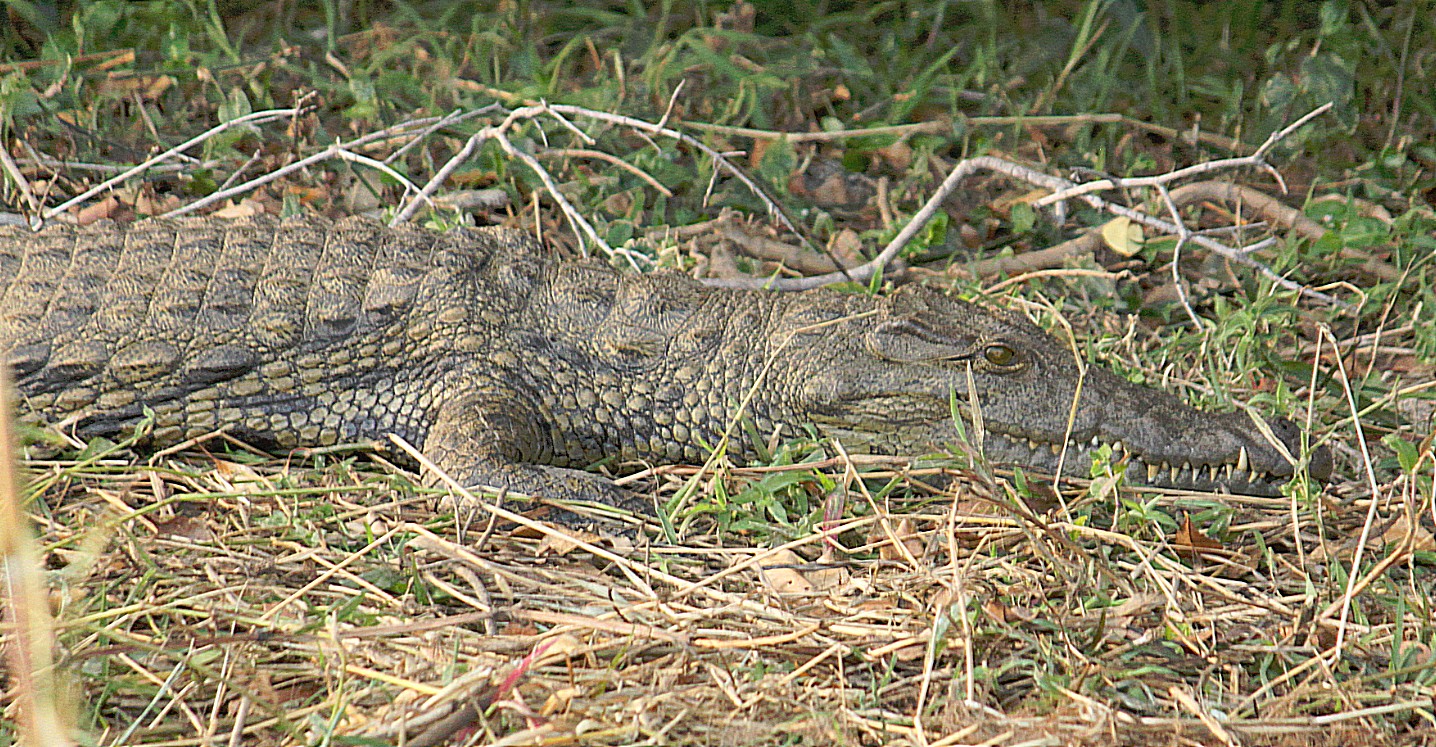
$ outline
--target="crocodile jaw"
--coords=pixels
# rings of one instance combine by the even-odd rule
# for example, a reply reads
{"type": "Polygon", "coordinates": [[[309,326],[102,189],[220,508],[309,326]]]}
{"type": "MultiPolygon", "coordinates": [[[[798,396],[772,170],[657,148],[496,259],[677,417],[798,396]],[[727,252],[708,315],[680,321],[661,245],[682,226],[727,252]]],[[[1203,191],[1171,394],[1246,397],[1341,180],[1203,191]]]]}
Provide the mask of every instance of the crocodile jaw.
{"type": "MultiPolygon", "coordinates": [[[[1095,454],[1104,446],[1108,448],[1112,465],[1125,464],[1125,475],[1129,483],[1152,487],[1263,496],[1280,496],[1281,486],[1292,479],[1294,471],[1288,462],[1270,472],[1261,468],[1246,447],[1238,447],[1236,454],[1220,460],[1174,463],[1138,453],[1120,440],[1111,440],[1095,435],[1088,440],[1073,439],[1064,444],[987,431],[983,443],[985,456],[995,464],[1022,466],[1040,473],[1056,474],[1060,461],[1063,474],[1070,476],[1086,476],[1095,454]]],[[[1331,469],[1329,452],[1323,448],[1312,452],[1307,469],[1309,475],[1319,480],[1328,479],[1331,469]]],[[[1288,449],[1298,458],[1301,450],[1291,443],[1288,449]]]]}
{"type": "MultiPolygon", "coordinates": [[[[1276,497],[1295,474],[1292,464],[1279,456],[1279,452],[1268,444],[1236,445],[1230,452],[1212,453],[1211,458],[1179,461],[1144,452],[1119,439],[1099,434],[1065,441],[1019,434],[988,422],[979,438],[972,423],[964,419],[963,429],[968,445],[976,446],[980,443],[984,458],[993,465],[1019,467],[1039,474],[1056,475],[1060,466],[1064,477],[1088,477],[1094,455],[1105,446],[1112,465],[1124,465],[1128,483],[1150,487],[1276,497]]],[[[961,439],[951,421],[899,423],[880,432],[867,428],[856,428],[835,418],[814,418],[824,434],[843,443],[848,450],[906,454],[935,453],[956,447],[961,439]]],[[[1324,482],[1331,474],[1330,452],[1324,446],[1310,452],[1306,474],[1324,482]]],[[[1302,452],[1299,440],[1281,438],[1297,431],[1288,421],[1274,420],[1269,425],[1293,457],[1299,458],[1302,452]]],[[[1217,415],[1217,423],[1233,417],[1217,415]]]]}

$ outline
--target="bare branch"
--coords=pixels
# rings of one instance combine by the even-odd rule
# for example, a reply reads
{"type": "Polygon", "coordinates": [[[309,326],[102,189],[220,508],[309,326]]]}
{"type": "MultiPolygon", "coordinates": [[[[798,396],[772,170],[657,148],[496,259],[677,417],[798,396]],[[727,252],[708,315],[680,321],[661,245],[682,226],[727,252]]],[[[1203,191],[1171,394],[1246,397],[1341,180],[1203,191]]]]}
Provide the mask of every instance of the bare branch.
{"type": "Polygon", "coordinates": [[[1253,153],[1247,156],[1208,161],[1159,175],[1144,177],[1102,179],[1069,187],[1035,201],[1034,206],[1039,207],[1096,192],[1118,189],[1164,185],[1190,177],[1229,169],[1245,167],[1259,167],[1273,174],[1285,192],[1285,185],[1279,174],[1265,160],[1265,156],[1275,144],[1312,119],[1330,109],[1333,104],[1327,103],[1302,117],[1292,124],[1273,134],[1253,153]]]}
{"type": "MultiPolygon", "coordinates": [[[[402,124],[407,127],[417,126],[421,124],[427,125],[423,131],[413,136],[410,140],[384,159],[386,163],[391,163],[401,157],[410,149],[442,128],[494,111],[500,107],[495,104],[466,112],[457,110],[443,117],[418,120],[412,120],[402,124]]],[[[366,138],[353,142],[352,147],[357,147],[366,138]]],[[[399,127],[388,128],[391,132],[399,127]]]]}
{"type": "Polygon", "coordinates": [[[254,112],[220,124],[203,133],[114,176],[55,207],[44,211],[41,215],[42,220],[47,220],[64,212],[75,205],[82,203],[113,186],[149,169],[152,165],[166,161],[203,142],[219,134],[239,126],[262,124],[279,119],[296,117],[306,108],[302,105],[294,108],[269,110],[254,112]]]}
{"type": "MultiPolygon", "coordinates": [[[[1219,160],[1158,176],[1124,180],[1108,179],[1081,185],[991,156],[973,158],[957,163],[938,189],[896,237],[870,262],[846,272],[792,279],[705,279],[709,284],[720,287],[765,288],[780,290],[803,290],[845,280],[865,281],[878,272],[923,228],[961,181],[980,169],[994,171],[1053,190],[1054,194],[1037,201],[1036,206],[1077,198],[1102,211],[1128,218],[1138,223],[1179,237],[1182,243],[1194,243],[1231,260],[1255,269],[1276,284],[1302,295],[1345,308],[1347,304],[1325,293],[1307,288],[1282,276],[1247,254],[1206,236],[1192,233],[1178,220],[1170,222],[1106,200],[1093,193],[1100,191],[1135,186],[1163,186],[1174,179],[1224,168],[1264,164],[1261,159],[1273,144],[1292,131],[1295,127],[1287,127],[1272,136],[1253,156],[1219,160]]],[[[1305,122],[1330,107],[1321,107],[1298,121],[1305,122]]]]}
{"type": "Polygon", "coordinates": [[[669,120],[671,114],[682,91],[686,84],[686,78],[679,80],[672,93],[665,109],[664,113],[657,124],[658,129],[665,128],[669,120]]]}
{"type": "Polygon", "coordinates": [[[545,156],[576,158],[589,158],[604,161],[627,171],[641,179],[651,187],[666,197],[672,198],[675,194],[655,178],[636,166],[627,162],[612,154],[603,151],[588,149],[551,148],[537,154],[540,158],[545,156]]]}
{"type": "Polygon", "coordinates": [[[745,171],[734,164],[723,154],[704,143],[683,132],[635,118],[598,111],[571,105],[553,105],[548,107],[561,113],[617,124],[667,137],[691,146],[713,159],[716,165],[720,166],[738,180],[764,203],[769,213],[775,216],[789,231],[801,237],[803,233],[789,218],[781,207],[745,171]]]}
{"type": "Polygon", "coordinates": [[[1165,185],[1159,183],[1156,188],[1164,203],[1177,230],[1178,241],[1174,249],[1171,264],[1172,279],[1180,302],[1193,324],[1195,329],[1199,330],[1203,328],[1199,317],[1191,306],[1185,286],[1185,281],[1181,276],[1180,267],[1181,250],[1190,239],[1193,234],[1181,219],[1179,208],[1172,198],[1165,185]]]}
{"type": "Polygon", "coordinates": [[[937,212],[945,200],[963,180],[979,170],[988,170],[1006,174],[1040,186],[1059,189],[1070,182],[995,157],[983,156],[959,162],[936,191],[874,260],[844,272],[835,272],[803,278],[785,279],[704,279],[706,283],[719,287],[742,288],[764,288],[778,290],[804,290],[844,281],[863,282],[871,278],[891,261],[910,240],[920,232],[937,212]]]}
{"type": "Polygon", "coordinates": [[[336,143],[319,152],[253,179],[227,189],[222,189],[210,194],[199,200],[167,212],[159,217],[164,218],[172,218],[191,213],[213,204],[237,195],[253,191],[259,187],[314,164],[335,158],[362,164],[381,171],[395,179],[405,186],[406,190],[416,192],[420,189],[406,177],[396,171],[385,163],[349,151],[350,144],[336,143]]]}
{"type": "Polygon", "coordinates": [[[1295,209],[1283,204],[1274,197],[1252,188],[1225,182],[1204,181],[1183,185],[1170,191],[1171,200],[1180,208],[1199,202],[1210,201],[1233,205],[1243,205],[1248,207],[1263,219],[1284,229],[1292,231],[1311,241],[1319,240],[1328,230],[1295,209]]]}
{"type": "Polygon", "coordinates": [[[462,148],[447,161],[428,181],[410,201],[401,208],[390,222],[390,226],[396,226],[409,220],[417,211],[420,205],[431,203],[432,196],[457,168],[470,158],[493,133],[493,128],[485,127],[470,137],[462,148]]]}
{"type": "Polygon", "coordinates": [[[585,236],[607,256],[622,255],[634,269],[640,269],[638,260],[633,252],[625,249],[615,250],[598,234],[592,225],[568,200],[546,169],[530,154],[514,146],[505,133],[496,129],[491,135],[507,155],[520,161],[530,168],[540,179],[551,196],[580,236],[585,236]]]}

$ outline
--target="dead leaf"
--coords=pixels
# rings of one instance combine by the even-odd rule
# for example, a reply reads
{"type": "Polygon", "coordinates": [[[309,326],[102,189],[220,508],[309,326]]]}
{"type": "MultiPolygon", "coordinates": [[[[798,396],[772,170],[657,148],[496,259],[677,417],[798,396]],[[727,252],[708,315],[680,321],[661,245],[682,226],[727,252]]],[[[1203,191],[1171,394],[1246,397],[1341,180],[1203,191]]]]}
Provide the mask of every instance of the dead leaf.
{"type": "Polygon", "coordinates": [[[250,494],[273,491],[273,487],[269,481],[252,468],[246,465],[221,459],[214,459],[214,470],[208,474],[222,487],[223,492],[250,494]]]}
{"type": "Polygon", "coordinates": [[[858,234],[850,228],[843,228],[832,239],[829,243],[828,249],[831,254],[838,259],[840,263],[847,267],[853,267],[861,264],[865,261],[862,252],[863,244],[858,234]]]}
{"type": "Polygon", "coordinates": [[[756,9],[753,3],[741,0],[732,5],[727,11],[715,15],[713,23],[714,29],[750,33],[755,29],[756,9]]]}
{"type": "Polygon", "coordinates": [[[1419,522],[1413,525],[1410,515],[1403,515],[1396,518],[1381,535],[1388,547],[1395,547],[1404,541],[1408,532],[1413,533],[1413,543],[1410,549],[1413,552],[1427,552],[1436,551],[1436,540],[1431,531],[1422,526],[1419,522]]]}
{"type": "Polygon", "coordinates": [[[226,219],[235,219],[256,216],[264,213],[263,207],[254,201],[247,200],[239,203],[229,202],[223,207],[213,213],[215,217],[226,219]]]}
{"type": "Polygon", "coordinates": [[[1125,257],[1132,257],[1144,247],[1145,237],[1142,226],[1123,216],[1119,216],[1103,225],[1101,229],[1102,237],[1107,246],[1117,253],[1125,257]]]}
{"type": "Polygon", "coordinates": [[[153,101],[175,84],[175,79],[168,75],[148,75],[124,73],[112,73],[98,84],[98,88],[108,96],[128,98],[135,96],[147,101],[153,101]]]}
{"type": "Polygon", "coordinates": [[[1376,219],[1388,225],[1394,224],[1394,220],[1389,211],[1381,205],[1345,194],[1327,194],[1313,197],[1307,205],[1314,205],[1322,203],[1334,203],[1340,206],[1350,206],[1355,208],[1359,216],[1376,219]]]}
{"type": "Polygon", "coordinates": [[[877,149],[875,153],[893,170],[901,173],[906,172],[912,163],[913,155],[912,148],[905,142],[900,141],[891,145],[877,149]]]}
{"type": "Polygon", "coordinates": [[[155,522],[155,526],[159,534],[173,536],[197,542],[212,542],[215,537],[209,525],[201,519],[195,517],[180,515],[168,520],[155,522]]]}
{"type": "Polygon", "coordinates": [[[1120,620],[1127,621],[1161,608],[1165,603],[1165,599],[1161,594],[1150,593],[1148,594],[1136,594],[1126,599],[1117,605],[1106,609],[1105,613],[1109,620],[1120,620]]]}
{"type": "Polygon", "coordinates": [[[80,225],[88,225],[104,219],[110,219],[123,207],[119,200],[112,196],[107,197],[80,210],[76,215],[76,222],[80,225]]]}
{"type": "Polygon", "coordinates": [[[539,715],[546,718],[561,713],[567,712],[570,708],[572,703],[587,693],[585,689],[573,687],[565,687],[550,693],[539,711],[539,715]]]}
{"type": "Polygon", "coordinates": [[[761,568],[761,576],[765,584],[776,593],[800,595],[834,588],[847,581],[848,573],[844,567],[823,567],[813,568],[813,564],[790,550],[785,550],[766,560],[761,568]]]}
{"type": "Polygon", "coordinates": [[[284,188],[284,196],[293,197],[306,205],[318,205],[329,200],[329,190],[323,187],[308,187],[297,184],[290,184],[284,188]]]}
{"type": "Polygon", "coordinates": [[[1008,624],[1024,622],[1030,622],[1035,619],[1036,613],[1029,608],[1012,606],[994,598],[982,603],[983,610],[994,620],[1008,624]]]}
{"type": "Polygon", "coordinates": [[[1172,541],[1177,550],[1178,554],[1188,558],[1194,558],[1214,550],[1218,551],[1224,549],[1221,543],[1208,537],[1196,528],[1189,515],[1185,515],[1181,526],[1172,541]]]}
{"type": "Polygon", "coordinates": [[[852,210],[865,206],[876,194],[876,182],[862,174],[848,172],[840,160],[821,158],[810,162],[803,168],[793,173],[788,182],[789,191],[796,197],[807,200],[821,207],[852,210]]]}
{"type": "Polygon", "coordinates": [[[840,173],[831,173],[818,180],[814,180],[793,191],[803,193],[819,205],[847,205],[851,200],[847,187],[847,182],[840,173]]]}
{"type": "Polygon", "coordinates": [[[891,650],[889,653],[899,661],[905,662],[909,662],[921,660],[926,654],[927,650],[927,645],[925,641],[919,640],[914,640],[911,644],[891,650]]]}
{"type": "Polygon", "coordinates": [[[749,168],[756,170],[762,162],[764,156],[768,148],[776,141],[766,138],[760,138],[753,142],[749,152],[748,163],[749,168]]]}
{"type": "Polygon", "coordinates": [[[947,609],[958,599],[958,595],[949,588],[945,586],[939,586],[928,600],[928,608],[934,610],[939,611],[947,609]]]}
{"type": "Polygon", "coordinates": [[[144,216],[153,216],[162,214],[179,207],[182,203],[177,196],[170,194],[156,197],[147,190],[137,195],[134,201],[134,210],[137,215],[144,216]]]}
{"type": "Polygon", "coordinates": [[[761,570],[761,575],[764,582],[770,589],[779,594],[811,594],[815,587],[796,569],[788,567],[772,567],[764,566],[761,570]]]}
{"type": "Polygon", "coordinates": [[[599,544],[604,541],[602,537],[593,533],[575,529],[564,528],[564,532],[560,534],[545,534],[537,547],[535,555],[540,556],[549,555],[564,556],[579,548],[579,544],[573,540],[579,540],[591,544],[599,544]]]}
{"type": "MultiPolygon", "coordinates": [[[[1024,504],[1036,515],[1043,516],[1062,506],[1061,497],[1051,483],[1045,480],[1029,476],[1026,484],[1027,494],[1019,496],[1024,504]]],[[[1100,493],[1094,491],[1091,495],[1100,495],[1104,497],[1109,493],[1104,491],[1100,493]]]]}
{"type": "Polygon", "coordinates": [[[983,238],[976,228],[968,223],[963,223],[958,230],[959,237],[962,241],[965,248],[972,249],[976,249],[980,247],[983,242],[983,238]]]}
{"type": "Polygon", "coordinates": [[[622,191],[611,195],[603,201],[602,206],[603,210],[610,215],[616,217],[623,217],[628,215],[634,204],[634,199],[631,191],[622,191]]]}
{"type": "Polygon", "coordinates": [[[1050,194],[1046,189],[1033,189],[1021,194],[1007,193],[992,202],[992,210],[1000,215],[1007,216],[1016,204],[1030,204],[1050,194]]]}
{"type": "Polygon", "coordinates": [[[910,517],[902,517],[892,528],[891,536],[880,526],[874,526],[870,541],[878,544],[880,558],[884,560],[903,560],[908,557],[921,558],[924,554],[924,546],[913,521],[910,517]],[[907,552],[901,551],[893,541],[894,537],[907,552]]]}

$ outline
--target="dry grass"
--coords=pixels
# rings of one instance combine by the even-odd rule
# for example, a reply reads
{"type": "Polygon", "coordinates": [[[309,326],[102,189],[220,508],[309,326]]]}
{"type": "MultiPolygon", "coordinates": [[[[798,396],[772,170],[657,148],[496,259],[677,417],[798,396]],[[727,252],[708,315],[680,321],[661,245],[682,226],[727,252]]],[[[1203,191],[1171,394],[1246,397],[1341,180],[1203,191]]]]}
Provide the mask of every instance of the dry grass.
{"type": "MultiPolygon", "coordinates": [[[[510,744],[1317,744],[1426,744],[1431,726],[1425,598],[1413,592],[1424,573],[1409,544],[1401,516],[1374,535],[1394,549],[1343,625],[1341,575],[1366,516],[1366,501],[1228,498],[1227,541],[1200,554],[1182,537],[1139,531],[1127,534],[1064,522],[1058,509],[1029,508],[1005,484],[989,485],[969,474],[923,507],[876,505],[872,514],[766,551],[694,531],[677,546],[585,537],[620,556],[611,561],[555,540],[434,511],[434,496],[412,490],[408,477],[347,461],[321,468],[273,461],[245,465],[228,457],[125,460],[119,454],[86,462],[31,462],[36,496],[30,507],[50,566],[64,672],[81,690],[97,744],[510,744]],[[1362,604],[1365,597],[1394,595],[1399,603],[1362,604]]],[[[1146,506],[1176,515],[1212,507],[1207,495],[1146,494],[1146,506]]],[[[649,483],[669,495],[686,481],[685,470],[664,470],[649,483]]],[[[736,483],[767,472],[734,469],[723,478],[736,483]]],[[[1066,497],[1076,510],[1093,497],[1076,491],[1066,497]]]]}

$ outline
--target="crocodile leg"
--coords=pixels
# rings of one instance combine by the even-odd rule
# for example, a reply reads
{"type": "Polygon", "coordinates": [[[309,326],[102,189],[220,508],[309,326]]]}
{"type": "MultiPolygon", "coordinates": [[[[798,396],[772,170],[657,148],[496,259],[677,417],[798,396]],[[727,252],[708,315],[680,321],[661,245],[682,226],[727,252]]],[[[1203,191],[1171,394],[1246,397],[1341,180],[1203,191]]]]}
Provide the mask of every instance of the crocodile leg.
{"type": "MultiPolygon", "coordinates": [[[[548,428],[536,410],[522,406],[525,397],[512,391],[494,390],[459,398],[442,405],[423,446],[424,453],[437,466],[467,487],[482,487],[555,500],[594,502],[615,507],[640,515],[652,515],[653,507],[639,496],[616,486],[601,476],[580,470],[544,464],[552,453],[548,428]]],[[[564,523],[571,523],[563,512],[558,519],[564,523]]]]}

